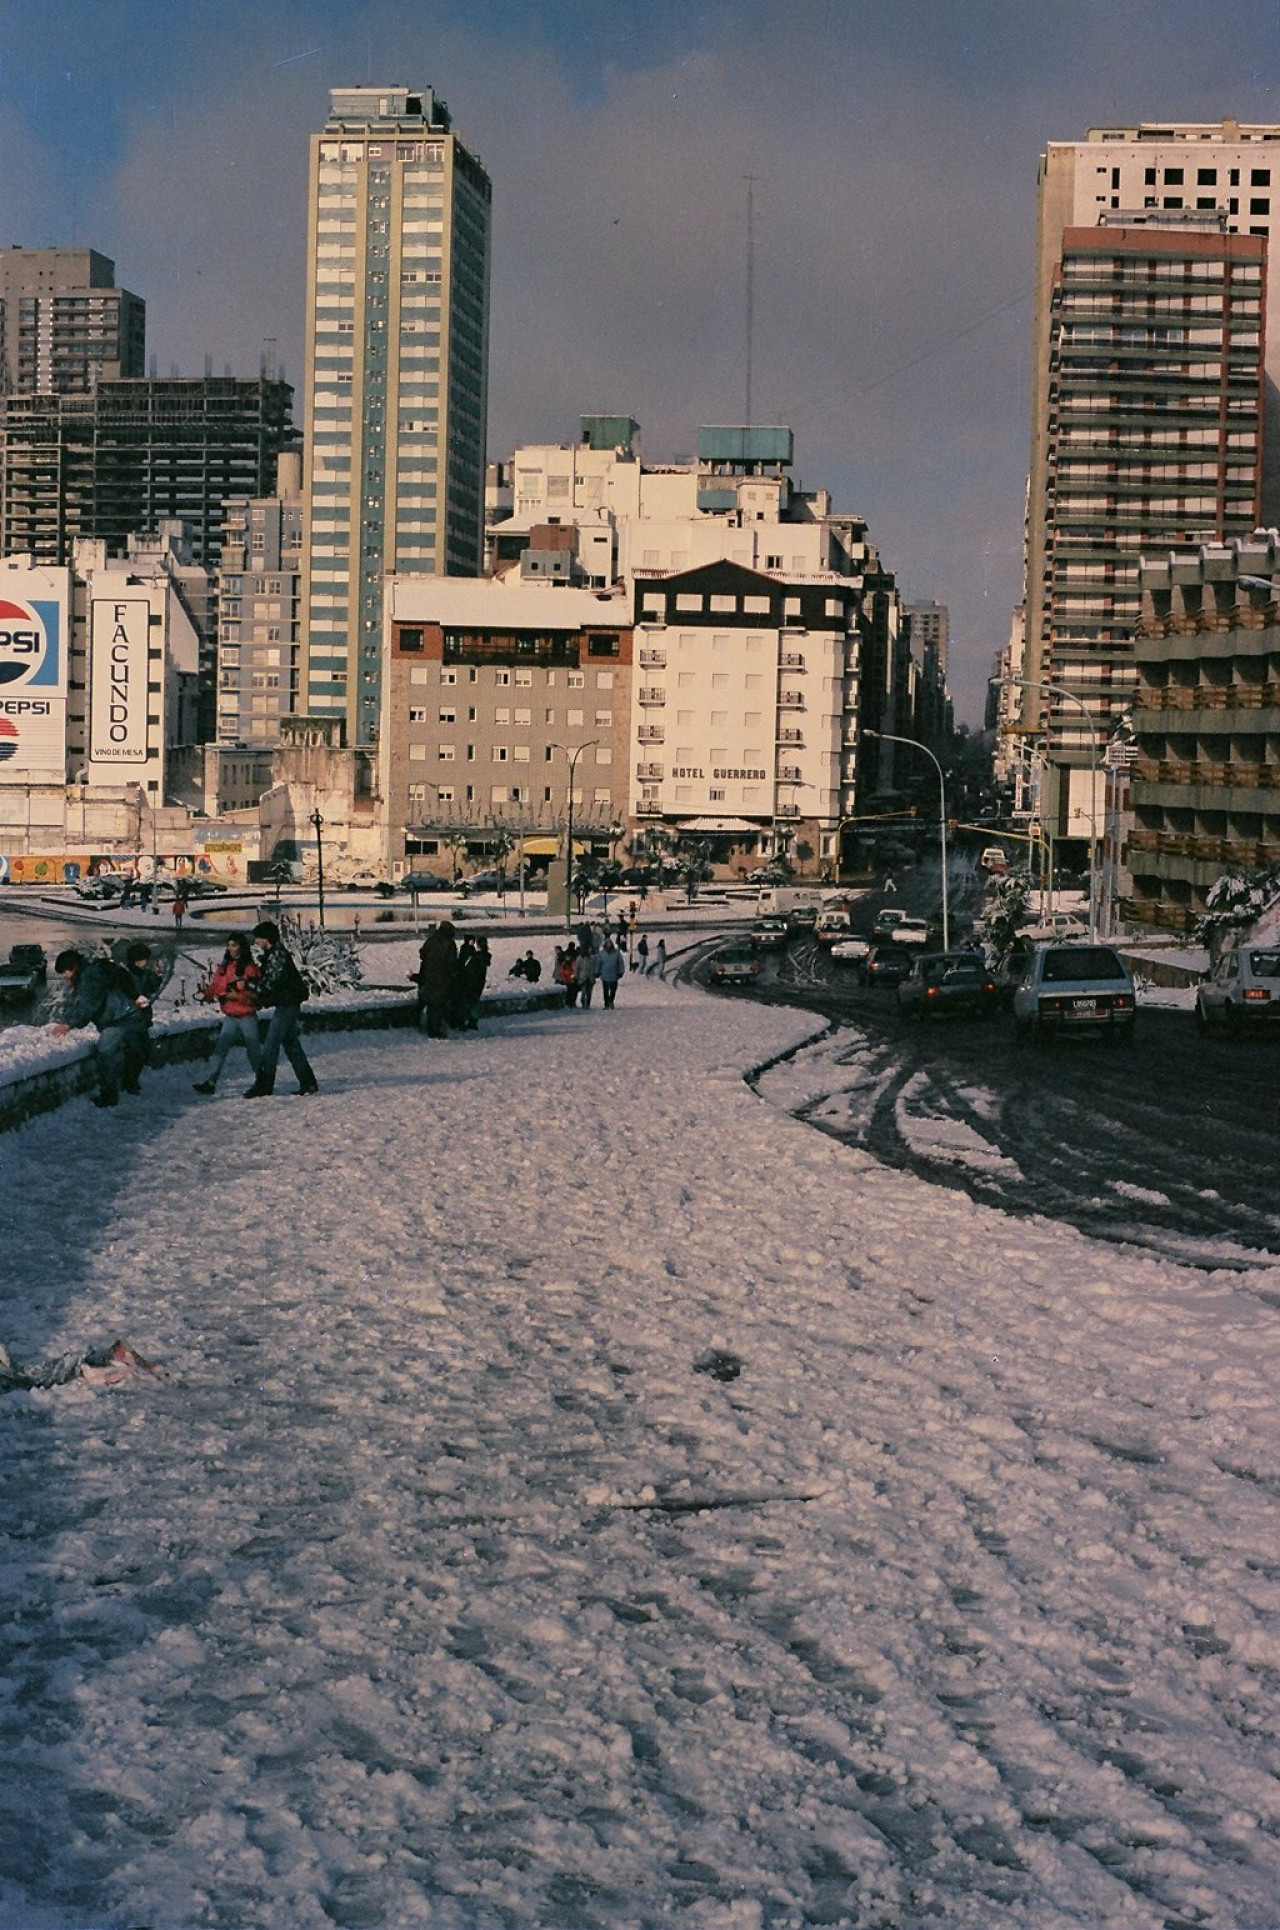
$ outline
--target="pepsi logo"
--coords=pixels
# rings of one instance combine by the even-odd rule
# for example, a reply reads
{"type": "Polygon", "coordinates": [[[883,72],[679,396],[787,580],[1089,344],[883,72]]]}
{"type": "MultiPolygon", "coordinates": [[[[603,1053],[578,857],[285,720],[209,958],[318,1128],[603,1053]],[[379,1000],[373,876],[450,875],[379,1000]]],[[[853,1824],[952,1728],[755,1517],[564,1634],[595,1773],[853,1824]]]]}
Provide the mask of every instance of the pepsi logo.
{"type": "Polygon", "coordinates": [[[31,606],[0,597],[0,688],[31,679],[39,669],[46,652],[46,633],[43,621],[31,606]]]}
{"type": "Polygon", "coordinates": [[[8,719],[0,716],[0,763],[8,761],[16,755],[19,747],[19,734],[17,726],[8,719]]]}

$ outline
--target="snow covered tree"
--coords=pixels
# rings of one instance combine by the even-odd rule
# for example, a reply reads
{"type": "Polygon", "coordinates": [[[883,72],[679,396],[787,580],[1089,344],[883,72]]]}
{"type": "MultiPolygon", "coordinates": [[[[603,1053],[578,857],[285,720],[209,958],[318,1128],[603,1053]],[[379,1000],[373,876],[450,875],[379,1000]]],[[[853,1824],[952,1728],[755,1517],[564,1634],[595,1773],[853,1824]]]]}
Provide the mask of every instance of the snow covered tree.
{"type": "Polygon", "coordinates": [[[1206,895],[1206,910],[1195,926],[1195,936],[1208,949],[1211,966],[1216,965],[1232,934],[1246,930],[1280,900],[1280,862],[1264,869],[1242,873],[1225,873],[1216,880],[1206,895]]]}
{"type": "Polygon", "coordinates": [[[987,907],[975,927],[985,946],[995,958],[1003,957],[1010,949],[1018,932],[1027,921],[1031,886],[1030,873],[1025,869],[1010,871],[997,880],[988,898],[987,907]]]}
{"type": "Polygon", "coordinates": [[[314,925],[304,929],[295,914],[283,913],[278,920],[283,944],[294,956],[312,992],[322,994],[351,989],[363,983],[363,968],[353,937],[348,934],[327,932],[314,925]]]}

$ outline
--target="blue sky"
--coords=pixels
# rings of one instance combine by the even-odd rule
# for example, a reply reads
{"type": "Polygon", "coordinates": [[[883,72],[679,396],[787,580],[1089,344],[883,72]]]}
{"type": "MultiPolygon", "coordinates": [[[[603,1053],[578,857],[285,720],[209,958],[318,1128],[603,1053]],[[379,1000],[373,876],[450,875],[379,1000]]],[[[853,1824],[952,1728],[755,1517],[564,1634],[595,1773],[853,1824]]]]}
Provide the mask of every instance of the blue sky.
{"type": "Polygon", "coordinates": [[[459,4],[443,0],[240,0],[178,8],[169,0],[49,0],[42,8],[0,0],[0,245],[92,245],[115,258],[120,281],[147,300],[149,351],[160,371],[256,373],[269,337],[290,380],[301,381],[307,135],[324,120],[329,86],[370,81],[433,87],[493,176],[495,231],[489,452],[500,457],[522,440],[571,440],[584,410],[632,413],[653,460],[688,452],[701,422],[739,421],[745,409],[746,175],[756,176],[753,414],[794,426],[799,476],[862,515],[908,597],[947,602],[953,618],[953,684],[961,717],[978,721],[986,675],[1019,594],[1036,167],[1045,140],[1079,138],[1091,124],[1170,119],[1280,120],[1280,5],[1253,0],[1022,0],[682,0],[459,4]]]}

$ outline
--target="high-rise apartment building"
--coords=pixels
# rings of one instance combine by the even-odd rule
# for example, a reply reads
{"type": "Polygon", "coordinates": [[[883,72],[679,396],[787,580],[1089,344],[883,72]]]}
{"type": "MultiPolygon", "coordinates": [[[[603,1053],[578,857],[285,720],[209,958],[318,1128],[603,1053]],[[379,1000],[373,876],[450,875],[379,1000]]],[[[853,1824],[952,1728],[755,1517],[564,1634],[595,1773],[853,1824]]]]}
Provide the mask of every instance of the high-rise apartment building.
{"type": "Polygon", "coordinates": [[[386,571],[475,576],[481,567],[486,422],[491,187],[485,170],[452,131],[448,108],[431,93],[394,86],[333,89],[326,128],[312,140],[309,198],[301,704],[315,717],[343,718],[349,742],[367,745],[377,740],[383,675],[383,579],[386,571]]]}
{"type": "Polygon", "coordinates": [[[1064,776],[1050,804],[1058,834],[1087,835],[1098,814],[1097,743],[1131,701],[1136,682],[1132,640],[1139,613],[1138,562],[1142,549],[1227,539],[1280,511],[1280,446],[1267,454],[1265,428],[1280,421],[1280,332],[1266,318],[1278,314],[1277,262],[1268,249],[1274,207],[1280,211],[1280,127],[1210,124],[1094,128],[1083,141],[1048,144],[1040,162],[1024,623],[1019,720],[1023,730],[1048,729],[1051,755],[1064,776]]]}
{"type": "MultiPolygon", "coordinates": [[[[1280,315],[1280,267],[1265,248],[1280,201],[1280,127],[1228,123],[1094,127],[1084,141],[1053,141],[1040,156],[1023,671],[1027,683],[1078,680],[1081,650],[1120,668],[1119,687],[1132,687],[1128,640],[1137,616],[1137,557],[1145,542],[1220,540],[1239,518],[1279,509],[1280,447],[1258,468],[1264,428],[1280,421],[1280,335],[1265,317],[1280,315]],[[1255,503],[1246,511],[1238,491],[1244,471],[1254,471],[1255,503]]],[[[1058,748],[1083,754],[1090,730],[1073,706],[1028,689],[1022,722],[1051,719],[1058,748]]],[[[1100,723],[1113,710],[1107,692],[1082,693],[1100,723]]]]}
{"type": "Polygon", "coordinates": [[[140,376],[145,372],[145,305],[139,297],[115,285],[115,262],[92,249],[30,249],[14,246],[0,253],[0,394],[84,395],[91,392],[100,378],[140,376]]]}

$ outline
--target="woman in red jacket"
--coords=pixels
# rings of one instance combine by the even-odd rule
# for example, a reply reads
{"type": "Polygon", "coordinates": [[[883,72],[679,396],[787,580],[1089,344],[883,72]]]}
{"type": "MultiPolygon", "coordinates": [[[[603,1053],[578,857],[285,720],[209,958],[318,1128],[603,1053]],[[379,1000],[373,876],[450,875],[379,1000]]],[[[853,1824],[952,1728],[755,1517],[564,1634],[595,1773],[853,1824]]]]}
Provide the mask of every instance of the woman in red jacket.
{"type": "Polygon", "coordinates": [[[208,1078],[196,1084],[194,1090],[202,1095],[213,1096],[225,1061],[233,1045],[240,1042],[244,1046],[256,1079],[261,1060],[256,989],[259,973],[248,937],[234,932],[227,941],[224,959],[208,982],[200,988],[200,996],[221,1007],[223,1021],[215,1043],[212,1066],[208,1078]]]}

